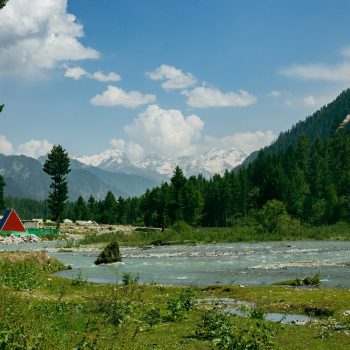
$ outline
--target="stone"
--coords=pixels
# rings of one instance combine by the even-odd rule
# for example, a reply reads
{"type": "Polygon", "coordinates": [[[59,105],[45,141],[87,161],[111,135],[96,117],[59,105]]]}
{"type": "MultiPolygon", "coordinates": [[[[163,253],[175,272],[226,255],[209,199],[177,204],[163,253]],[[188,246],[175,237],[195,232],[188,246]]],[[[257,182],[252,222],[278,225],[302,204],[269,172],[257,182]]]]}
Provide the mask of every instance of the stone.
{"type": "Polygon", "coordinates": [[[119,246],[117,242],[110,242],[98,256],[95,262],[96,265],[103,264],[108,264],[122,261],[122,255],[121,257],[119,246]]]}

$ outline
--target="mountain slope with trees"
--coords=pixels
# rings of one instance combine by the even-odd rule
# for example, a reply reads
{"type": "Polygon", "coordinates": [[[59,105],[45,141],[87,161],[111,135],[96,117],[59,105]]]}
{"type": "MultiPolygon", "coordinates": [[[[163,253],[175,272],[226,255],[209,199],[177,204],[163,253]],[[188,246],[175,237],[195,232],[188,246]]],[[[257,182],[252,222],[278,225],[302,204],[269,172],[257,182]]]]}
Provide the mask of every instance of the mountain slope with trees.
{"type": "MultiPolygon", "coordinates": [[[[281,133],[275,142],[269,146],[264,148],[264,151],[271,154],[286,150],[290,146],[296,146],[300,136],[305,136],[312,144],[317,138],[324,139],[330,137],[344,120],[346,116],[350,114],[350,88],[342,92],[334,101],[324,106],[313,114],[302,121],[300,121],[289,130],[281,133]]],[[[258,150],[248,156],[241,165],[236,168],[237,169],[250,163],[255,160],[259,152],[258,150]]]]}

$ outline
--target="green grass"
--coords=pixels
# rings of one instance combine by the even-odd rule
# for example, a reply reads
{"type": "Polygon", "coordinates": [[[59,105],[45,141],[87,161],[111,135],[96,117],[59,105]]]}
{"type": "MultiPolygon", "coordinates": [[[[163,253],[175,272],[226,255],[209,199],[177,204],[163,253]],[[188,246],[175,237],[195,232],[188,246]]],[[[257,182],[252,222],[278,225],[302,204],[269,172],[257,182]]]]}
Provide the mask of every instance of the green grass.
{"type": "MultiPolygon", "coordinates": [[[[18,288],[1,279],[0,288],[0,349],[71,349],[131,349],[220,349],[218,345],[214,346],[210,333],[213,329],[220,338],[224,335],[239,336],[243,334],[247,342],[258,336],[263,338],[271,334],[275,349],[288,350],[348,349],[350,338],[344,331],[337,331],[332,328],[332,322],[327,316],[350,327],[350,316],[344,316],[344,311],[349,309],[350,301],[350,291],[343,289],[307,289],[276,286],[247,287],[231,286],[215,286],[200,288],[185,289],[181,287],[130,284],[122,285],[100,285],[85,282],[82,275],[79,279],[82,283],[53,276],[50,271],[55,271],[59,264],[49,263],[52,268],[48,268],[48,261],[42,257],[27,256],[9,260],[9,252],[6,257],[0,257],[0,271],[2,275],[13,273],[24,281],[29,280],[27,288],[18,288]],[[195,303],[195,298],[209,298],[223,297],[256,303],[256,308],[262,312],[276,312],[305,313],[305,309],[315,314],[324,313],[319,323],[305,326],[274,324],[267,321],[228,315],[213,325],[211,321],[218,318],[208,308],[195,303]],[[209,327],[207,332],[197,332],[203,325],[209,327]],[[325,315],[325,310],[332,310],[331,314],[325,315]],[[33,275],[38,282],[33,284],[33,275]]],[[[256,350],[272,349],[261,343],[256,350]]]]}
{"type": "Polygon", "coordinates": [[[290,230],[286,229],[281,232],[277,232],[271,233],[263,232],[254,226],[239,226],[223,228],[192,228],[188,226],[168,229],[163,232],[155,232],[149,231],[145,232],[139,231],[127,233],[119,232],[109,232],[100,234],[94,233],[88,233],[83,239],[79,241],[78,245],[87,245],[99,243],[108,243],[117,240],[121,246],[137,246],[158,245],[181,244],[213,243],[218,242],[254,242],[271,241],[294,240],[328,240],[332,239],[343,240],[350,240],[350,225],[343,223],[339,223],[334,225],[316,227],[299,225],[298,227],[293,226],[290,230]]]}

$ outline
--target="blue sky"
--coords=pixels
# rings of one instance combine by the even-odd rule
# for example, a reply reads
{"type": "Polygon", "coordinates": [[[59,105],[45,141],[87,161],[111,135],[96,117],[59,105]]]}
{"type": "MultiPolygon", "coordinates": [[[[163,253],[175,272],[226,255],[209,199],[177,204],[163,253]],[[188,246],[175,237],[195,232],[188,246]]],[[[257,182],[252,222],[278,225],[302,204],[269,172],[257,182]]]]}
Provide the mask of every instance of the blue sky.
{"type": "Polygon", "coordinates": [[[295,1],[169,0],[34,0],[29,3],[24,0],[10,0],[7,6],[0,11],[0,101],[7,106],[1,115],[0,152],[7,154],[25,154],[37,157],[48,151],[52,144],[61,144],[73,155],[92,155],[109,148],[122,149],[136,162],[151,152],[170,157],[199,154],[211,148],[242,148],[249,152],[271,142],[277,135],[330,101],[349,85],[350,77],[349,1],[295,1]]]}

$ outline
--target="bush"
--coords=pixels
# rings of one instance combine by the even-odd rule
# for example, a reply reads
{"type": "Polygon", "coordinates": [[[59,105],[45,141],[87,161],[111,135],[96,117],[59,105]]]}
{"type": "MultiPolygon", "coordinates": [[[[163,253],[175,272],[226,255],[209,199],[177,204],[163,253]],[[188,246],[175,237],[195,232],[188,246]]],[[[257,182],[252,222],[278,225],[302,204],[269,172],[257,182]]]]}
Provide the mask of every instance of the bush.
{"type": "Polygon", "coordinates": [[[248,316],[249,318],[260,319],[262,320],[265,319],[265,312],[263,310],[257,309],[252,309],[248,312],[248,316]]]}
{"type": "Polygon", "coordinates": [[[143,319],[151,328],[155,325],[160,323],[161,322],[161,318],[160,309],[157,307],[155,307],[150,310],[144,315],[143,319]]]}
{"type": "Polygon", "coordinates": [[[176,297],[174,299],[170,299],[167,304],[167,308],[170,312],[168,319],[172,321],[177,321],[182,320],[185,316],[185,311],[189,311],[194,309],[197,303],[197,301],[195,297],[195,294],[193,290],[189,288],[188,288],[183,291],[176,297]]]}
{"type": "Polygon", "coordinates": [[[122,281],[123,285],[127,286],[128,285],[132,285],[137,284],[140,278],[140,275],[138,274],[135,276],[134,276],[129,272],[125,272],[124,274],[123,272],[122,281]]]}
{"type": "Polygon", "coordinates": [[[87,281],[83,274],[81,270],[79,270],[77,275],[73,280],[72,278],[71,285],[74,286],[81,286],[86,284],[87,282],[87,281]]]}
{"type": "Polygon", "coordinates": [[[130,314],[133,310],[132,304],[130,300],[126,300],[117,295],[117,293],[113,293],[109,296],[99,296],[95,299],[95,303],[97,311],[103,313],[104,317],[106,323],[109,323],[117,327],[118,327],[125,322],[130,314]]]}

